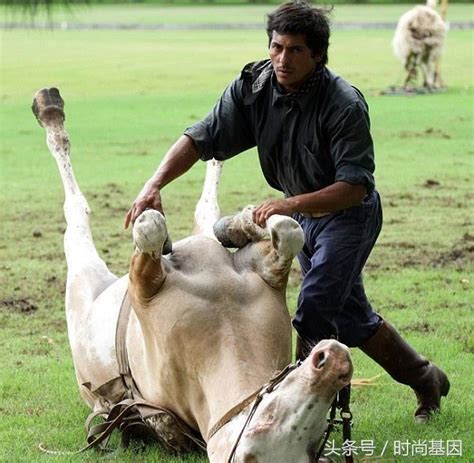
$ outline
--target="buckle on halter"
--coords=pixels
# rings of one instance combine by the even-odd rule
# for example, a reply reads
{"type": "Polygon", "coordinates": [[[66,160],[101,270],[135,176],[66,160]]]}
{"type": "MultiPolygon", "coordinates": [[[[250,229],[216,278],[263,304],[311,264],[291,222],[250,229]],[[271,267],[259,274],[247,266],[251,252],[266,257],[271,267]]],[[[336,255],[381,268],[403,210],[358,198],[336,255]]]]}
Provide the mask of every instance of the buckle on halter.
{"type": "Polygon", "coordinates": [[[341,411],[340,413],[340,417],[344,420],[348,420],[352,421],[353,416],[351,412],[349,411],[341,411]]]}

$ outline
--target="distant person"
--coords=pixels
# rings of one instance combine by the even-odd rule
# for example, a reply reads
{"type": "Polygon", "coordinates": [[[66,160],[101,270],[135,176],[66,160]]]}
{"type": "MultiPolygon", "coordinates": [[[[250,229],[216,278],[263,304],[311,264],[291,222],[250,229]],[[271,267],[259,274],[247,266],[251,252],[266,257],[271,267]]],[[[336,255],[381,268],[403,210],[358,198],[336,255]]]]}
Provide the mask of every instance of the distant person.
{"type": "Polygon", "coordinates": [[[319,340],[334,337],[351,347],[358,347],[379,364],[397,381],[410,387],[416,392],[418,403],[414,418],[419,422],[426,422],[434,412],[440,409],[441,396],[446,396],[449,390],[449,382],[445,373],[420,355],[408,345],[391,325],[373,310],[366,296],[362,280],[362,270],[381,230],[382,222],[381,201],[374,182],[374,152],[367,104],[361,92],[327,68],[330,29],[327,11],[313,7],[301,0],[283,4],[268,16],[269,59],[248,64],[228,87],[207,117],[185,131],[167,153],[155,174],[148,181],[134,202],[125,219],[126,228],[147,208],[163,211],[160,190],[185,172],[200,159],[206,161],[211,159],[226,160],[252,147],[257,146],[262,171],[269,185],[285,194],[283,198],[266,200],[255,208],[252,219],[262,227],[272,214],[290,215],[299,222],[305,233],[305,245],[298,257],[304,276],[293,325],[298,334],[297,357],[302,359],[319,340]]]}

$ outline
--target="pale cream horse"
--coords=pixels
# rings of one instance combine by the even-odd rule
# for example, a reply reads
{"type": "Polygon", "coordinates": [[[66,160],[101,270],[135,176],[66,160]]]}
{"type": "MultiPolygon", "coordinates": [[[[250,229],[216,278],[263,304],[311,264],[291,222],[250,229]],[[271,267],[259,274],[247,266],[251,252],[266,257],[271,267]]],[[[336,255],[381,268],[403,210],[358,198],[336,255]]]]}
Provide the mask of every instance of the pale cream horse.
{"type": "Polygon", "coordinates": [[[326,414],[337,391],[350,382],[352,370],[348,349],[336,341],[321,341],[299,368],[292,367],[270,387],[261,389],[278,370],[284,369],[291,361],[291,325],[285,299],[286,284],[292,260],[303,244],[303,233],[297,222],[288,217],[274,215],[263,230],[251,221],[251,206],[234,216],[218,220],[217,187],[222,165],[214,161],[209,162],[203,192],[197,206],[195,234],[176,243],[169,254],[163,256],[163,248],[168,236],[165,218],[159,211],[147,210],[137,220],[133,228],[135,251],[132,255],[129,274],[119,278],[110,272],[96,251],[89,226],[90,209],[75,179],[69,157],[69,138],[63,127],[63,103],[57,89],[42,89],[35,97],[34,112],[47,133],[47,144],[57,163],[65,191],[64,212],[67,224],[64,241],[67,264],[66,310],[68,333],[80,394],[91,409],[106,416],[124,398],[134,403],[147,402],[149,412],[143,416],[143,423],[156,439],[177,450],[192,448],[189,438],[200,434],[206,444],[210,462],[310,463],[326,426],[326,414]],[[132,302],[122,348],[117,351],[116,330],[123,299],[132,302]],[[215,222],[221,240],[240,248],[233,253],[220,244],[213,232],[215,222]],[[125,351],[130,374],[123,374],[118,358],[125,351]]]}

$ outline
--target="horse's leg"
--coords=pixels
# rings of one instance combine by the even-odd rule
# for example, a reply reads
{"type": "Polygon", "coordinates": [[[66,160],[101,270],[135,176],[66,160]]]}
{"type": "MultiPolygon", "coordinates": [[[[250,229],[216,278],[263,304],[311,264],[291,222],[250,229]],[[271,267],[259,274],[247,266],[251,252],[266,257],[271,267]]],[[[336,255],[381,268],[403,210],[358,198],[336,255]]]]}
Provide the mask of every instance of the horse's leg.
{"type": "Polygon", "coordinates": [[[252,215],[252,211],[256,207],[252,205],[248,205],[240,212],[231,216],[227,216],[220,219],[214,224],[213,230],[216,237],[221,244],[226,247],[242,248],[251,242],[256,242],[268,237],[268,234],[265,229],[260,227],[253,222],[252,215]]]}
{"type": "Polygon", "coordinates": [[[236,259],[252,260],[252,266],[269,285],[280,290],[285,287],[292,260],[301,249],[304,243],[304,234],[298,223],[289,216],[273,215],[267,219],[266,226],[262,228],[253,222],[252,213],[254,206],[247,206],[238,214],[220,219],[214,226],[215,235],[224,246],[242,248],[242,252],[234,254],[236,259]],[[254,246],[245,247],[250,243],[256,243],[254,246]]]}
{"type": "Polygon", "coordinates": [[[86,200],[79,188],[74,175],[69,156],[70,147],[68,135],[63,126],[64,118],[63,108],[64,104],[57,89],[41,89],[36,95],[33,104],[33,110],[41,126],[45,127],[47,145],[57,164],[65,192],[64,213],[67,224],[64,240],[64,249],[67,262],[67,276],[65,304],[69,339],[80,392],[85,401],[95,410],[103,409],[105,403],[98,395],[91,392],[93,388],[98,386],[117,375],[116,361],[113,353],[115,330],[115,321],[120,303],[114,299],[113,295],[108,295],[106,303],[96,307],[94,302],[117,278],[108,269],[96,251],[89,225],[90,210],[86,200]]]}
{"type": "Polygon", "coordinates": [[[89,218],[90,210],[86,200],[81,192],[74,175],[69,156],[70,148],[69,137],[64,128],[64,104],[58,89],[41,89],[35,96],[33,104],[33,110],[40,124],[45,128],[47,145],[57,164],[65,192],[64,213],[67,224],[64,240],[64,247],[68,270],[66,292],[66,311],[74,310],[75,302],[80,305],[91,304],[102,291],[117,279],[107,268],[105,264],[96,251],[89,225],[89,218]]]}
{"type": "Polygon", "coordinates": [[[164,266],[165,259],[162,256],[163,247],[168,238],[168,234],[164,216],[159,212],[149,208],[139,215],[133,226],[133,238],[136,249],[132,257],[129,274],[130,282],[129,289],[132,300],[132,304],[136,309],[145,308],[161,287],[166,277],[167,272],[164,266]]]}
{"type": "Polygon", "coordinates": [[[193,234],[201,234],[215,239],[213,228],[213,226],[220,217],[220,212],[217,199],[217,192],[223,164],[224,163],[213,159],[207,162],[206,175],[204,184],[201,196],[196,206],[194,216],[194,227],[193,234]]]}

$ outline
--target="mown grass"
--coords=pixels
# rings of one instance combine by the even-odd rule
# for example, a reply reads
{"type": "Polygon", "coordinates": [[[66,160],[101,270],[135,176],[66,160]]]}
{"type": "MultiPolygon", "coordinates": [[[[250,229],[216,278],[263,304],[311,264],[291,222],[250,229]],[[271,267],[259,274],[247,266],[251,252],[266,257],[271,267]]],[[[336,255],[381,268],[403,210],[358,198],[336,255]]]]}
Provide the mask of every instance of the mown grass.
{"type": "MultiPolygon", "coordinates": [[[[42,441],[50,448],[75,449],[83,445],[83,421],[88,412],[78,395],[68,346],[63,308],[65,265],[62,250],[64,223],[62,215],[62,187],[55,165],[45,146],[43,129],[38,126],[29,108],[34,91],[44,86],[59,86],[66,103],[66,125],[72,140],[72,158],[77,178],[92,207],[92,227],[98,250],[116,274],[126,273],[131,249],[130,232],[122,229],[123,216],[145,179],[151,174],[166,149],[185,127],[204,115],[228,82],[246,62],[266,56],[264,31],[148,31],[2,31],[1,114],[1,162],[2,208],[0,318],[2,362],[0,372],[0,461],[97,461],[105,458],[97,453],[67,457],[44,456],[36,447],[42,441]]],[[[371,108],[373,132],[377,150],[377,181],[385,206],[385,226],[365,272],[366,287],[375,308],[395,324],[417,349],[444,367],[452,380],[452,392],[444,403],[443,414],[424,428],[411,423],[414,395],[383,374],[374,386],[353,390],[354,440],[373,439],[379,452],[386,441],[463,440],[463,457],[392,457],[392,461],[472,461],[472,350],[472,260],[474,233],[472,227],[473,108],[471,32],[451,30],[442,69],[449,90],[441,94],[413,97],[380,96],[380,90],[402,79],[400,67],[390,53],[391,31],[338,31],[333,34],[330,55],[330,66],[364,91],[371,108]]],[[[219,196],[223,214],[279,194],[266,187],[253,150],[226,163],[219,196]]],[[[175,241],[187,235],[192,227],[192,212],[202,184],[204,168],[201,164],[163,191],[170,231],[175,241]]],[[[155,447],[141,452],[118,452],[117,461],[206,461],[201,457],[171,458],[155,447]]],[[[381,373],[381,369],[354,349],[355,378],[369,378],[381,373]]],[[[294,311],[299,281],[296,264],[288,293],[289,308],[294,311]]],[[[383,15],[376,7],[371,7],[374,16],[383,15]]]]}

